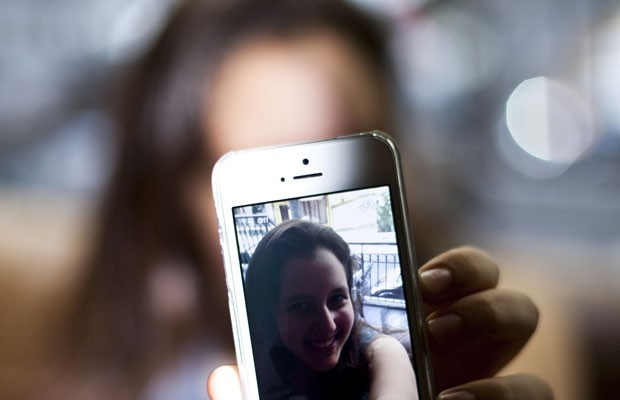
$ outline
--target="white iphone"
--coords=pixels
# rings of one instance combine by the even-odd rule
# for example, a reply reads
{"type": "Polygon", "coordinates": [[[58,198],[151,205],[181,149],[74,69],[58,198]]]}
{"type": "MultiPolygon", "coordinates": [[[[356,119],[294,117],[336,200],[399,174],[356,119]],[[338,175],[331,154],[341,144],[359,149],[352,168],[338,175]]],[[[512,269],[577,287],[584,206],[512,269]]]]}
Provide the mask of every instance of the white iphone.
{"type": "Polygon", "coordinates": [[[401,168],[396,144],[383,132],[369,132],[328,140],[228,153],[219,160],[213,171],[213,186],[228,289],[230,308],[243,395],[248,399],[367,399],[387,387],[397,394],[403,381],[402,393],[415,393],[410,398],[431,399],[433,394],[430,364],[427,354],[425,319],[422,310],[412,239],[409,231],[401,168]]]}

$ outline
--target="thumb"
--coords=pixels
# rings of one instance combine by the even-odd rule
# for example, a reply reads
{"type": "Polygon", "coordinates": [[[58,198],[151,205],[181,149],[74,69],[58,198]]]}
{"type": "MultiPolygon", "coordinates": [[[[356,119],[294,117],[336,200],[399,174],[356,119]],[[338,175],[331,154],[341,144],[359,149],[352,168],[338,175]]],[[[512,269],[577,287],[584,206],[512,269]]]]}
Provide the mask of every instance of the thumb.
{"type": "Polygon", "coordinates": [[[240,382],[238,370],[236,365],[232,365],[228,366],[222,366],[215,369],[209,376],[207,384],[207,392],[212,400],[240,400],[242,399],[240,382]]]}

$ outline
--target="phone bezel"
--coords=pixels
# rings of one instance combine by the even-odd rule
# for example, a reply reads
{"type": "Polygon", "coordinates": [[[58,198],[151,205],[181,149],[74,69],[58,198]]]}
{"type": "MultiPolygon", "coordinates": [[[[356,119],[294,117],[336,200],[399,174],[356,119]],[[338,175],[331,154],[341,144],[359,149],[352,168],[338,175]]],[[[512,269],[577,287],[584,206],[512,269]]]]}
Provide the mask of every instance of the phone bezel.
{"type": "Polygon", "coordinates": [[[370,187],[389,186],[392,198],[392,205],[397,235],[400,239],[398,244],[403,269],[404,285],[417,379],[422,399],[433,399],[432,379],[426,334],[426,324],[422,308],[412,238],[409,228],[403,184],[402,169],[397,148],[393,140],[383,132],[373,131],[326,140],[289,145],[231,152],[223,156],[213,169],[212,185],[216,207],[220,239],[226,274],[227,287],[236,352],[242,384],[242,390],[246,398],[259,399],[259,393],[248,321],[233,213],[233,208],[241,206],[370,187]]]}

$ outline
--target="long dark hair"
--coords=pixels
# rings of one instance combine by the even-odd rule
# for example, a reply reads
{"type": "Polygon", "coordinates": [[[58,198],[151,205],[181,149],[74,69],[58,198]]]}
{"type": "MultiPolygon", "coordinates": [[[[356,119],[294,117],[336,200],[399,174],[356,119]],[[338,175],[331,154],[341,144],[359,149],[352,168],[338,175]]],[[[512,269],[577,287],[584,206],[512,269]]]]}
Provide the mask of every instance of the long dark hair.
{"type": "Polygon", "coordinates": [[[168,344],[187,340],[185,336],[158,327],[148,304],[147,282],[155,267],[169,259],[181,260],[178,268],[184,268],[192,275],[200,303],[194,326],[189,328],[190,335],[202,333],[230,338],[226,309],[213,306],[214,292],[223,296],[215,304],[225,304],[223,279],[214,280],[209,270],[221,266],[216,254],[207,254],[197,241],[195,224],[184,205],[183,186],[189,173],[196,169],[210,170],[217,156],[205,144],[204,95],[208,91],[210,79],[220,62],[237,44],[250,37],[261,36],[284,38],[317,27],[326,29],[344,37],[359,50],[377,72],[378,80],[389,74],[383,34],[374,21],[343,1],[329,0],[300,1],[296,0],[195,1],[189,0],[180,5],[153,46],[140,57],[124,79],[115,102],[116,145],[118,149],[116,164],[102,202],[96,240],[70,327],[69,344],[98,365],[108,362],[112,368],[124,367],[123,374],[133,371],[136,381],[157,363],[153,355],[168,344]]]}
{"type": "MultiPolygon", "coordinates": [[[[334,254],[342,266],[345,272],[350,298],[353,299],[353,273],[356,263],[345,240],[330,227],[304,220],[288,220],[268,232],[258,245],[251,259],[246,273],[245,286],[251,334],[254,348],[259,351],[267,349],[274,363],[284,363],[284,365],[275,365],[280,375],[284,375],[291,370],[288,362],[293,356],[285,350],[279,340],[279,336],[273,331],[277,330],[273,312],[279,299],[281,273],[285,264],[292,259],[299,257],[311,257],[317,249],[322,248],[334,254]]],[[[335,367],[336,373],[343,373],[350,369],[365,369],[367,362],[360,341],[359,331],[361,322],[355,321],[351,332],[344,345],[339,361],[335,367]]]]}

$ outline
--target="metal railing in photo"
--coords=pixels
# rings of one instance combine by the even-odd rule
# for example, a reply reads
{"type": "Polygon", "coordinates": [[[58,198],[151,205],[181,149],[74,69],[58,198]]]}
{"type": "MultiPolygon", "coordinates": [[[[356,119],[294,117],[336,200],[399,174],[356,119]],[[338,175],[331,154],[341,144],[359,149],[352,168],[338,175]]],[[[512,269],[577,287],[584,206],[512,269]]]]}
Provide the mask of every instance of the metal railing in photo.
{"type": "Polygon", "coordinates": [[[376,329],[397,339],[410,351],[407,316],[400,262],[396,243],[349,243],[353,254],[358,260],[358,268],[354,275],[354,292],[356,296],[356,307],[359,317],[376,329]]]}
{"type": "Polygon", "coordinates": [[[235,218],[236,231],[238,236],[239,250],[240,257],[243,270],[245,271],[257,245],[268,232],[276,226],[274,221],[266,215],[236,215],[235,218]]]}
{"type": "Polygon", "coordinates": [[[359,260],[359,269],[355,275],[355,283],[366,304],[370,302],[378,302],[382,305],[389,303],[397,307],[404,307],[404,296],[401,271],[397,245],[396,243],[389,243],[355,242],[349,244],[353,253],[359,260]]]}

